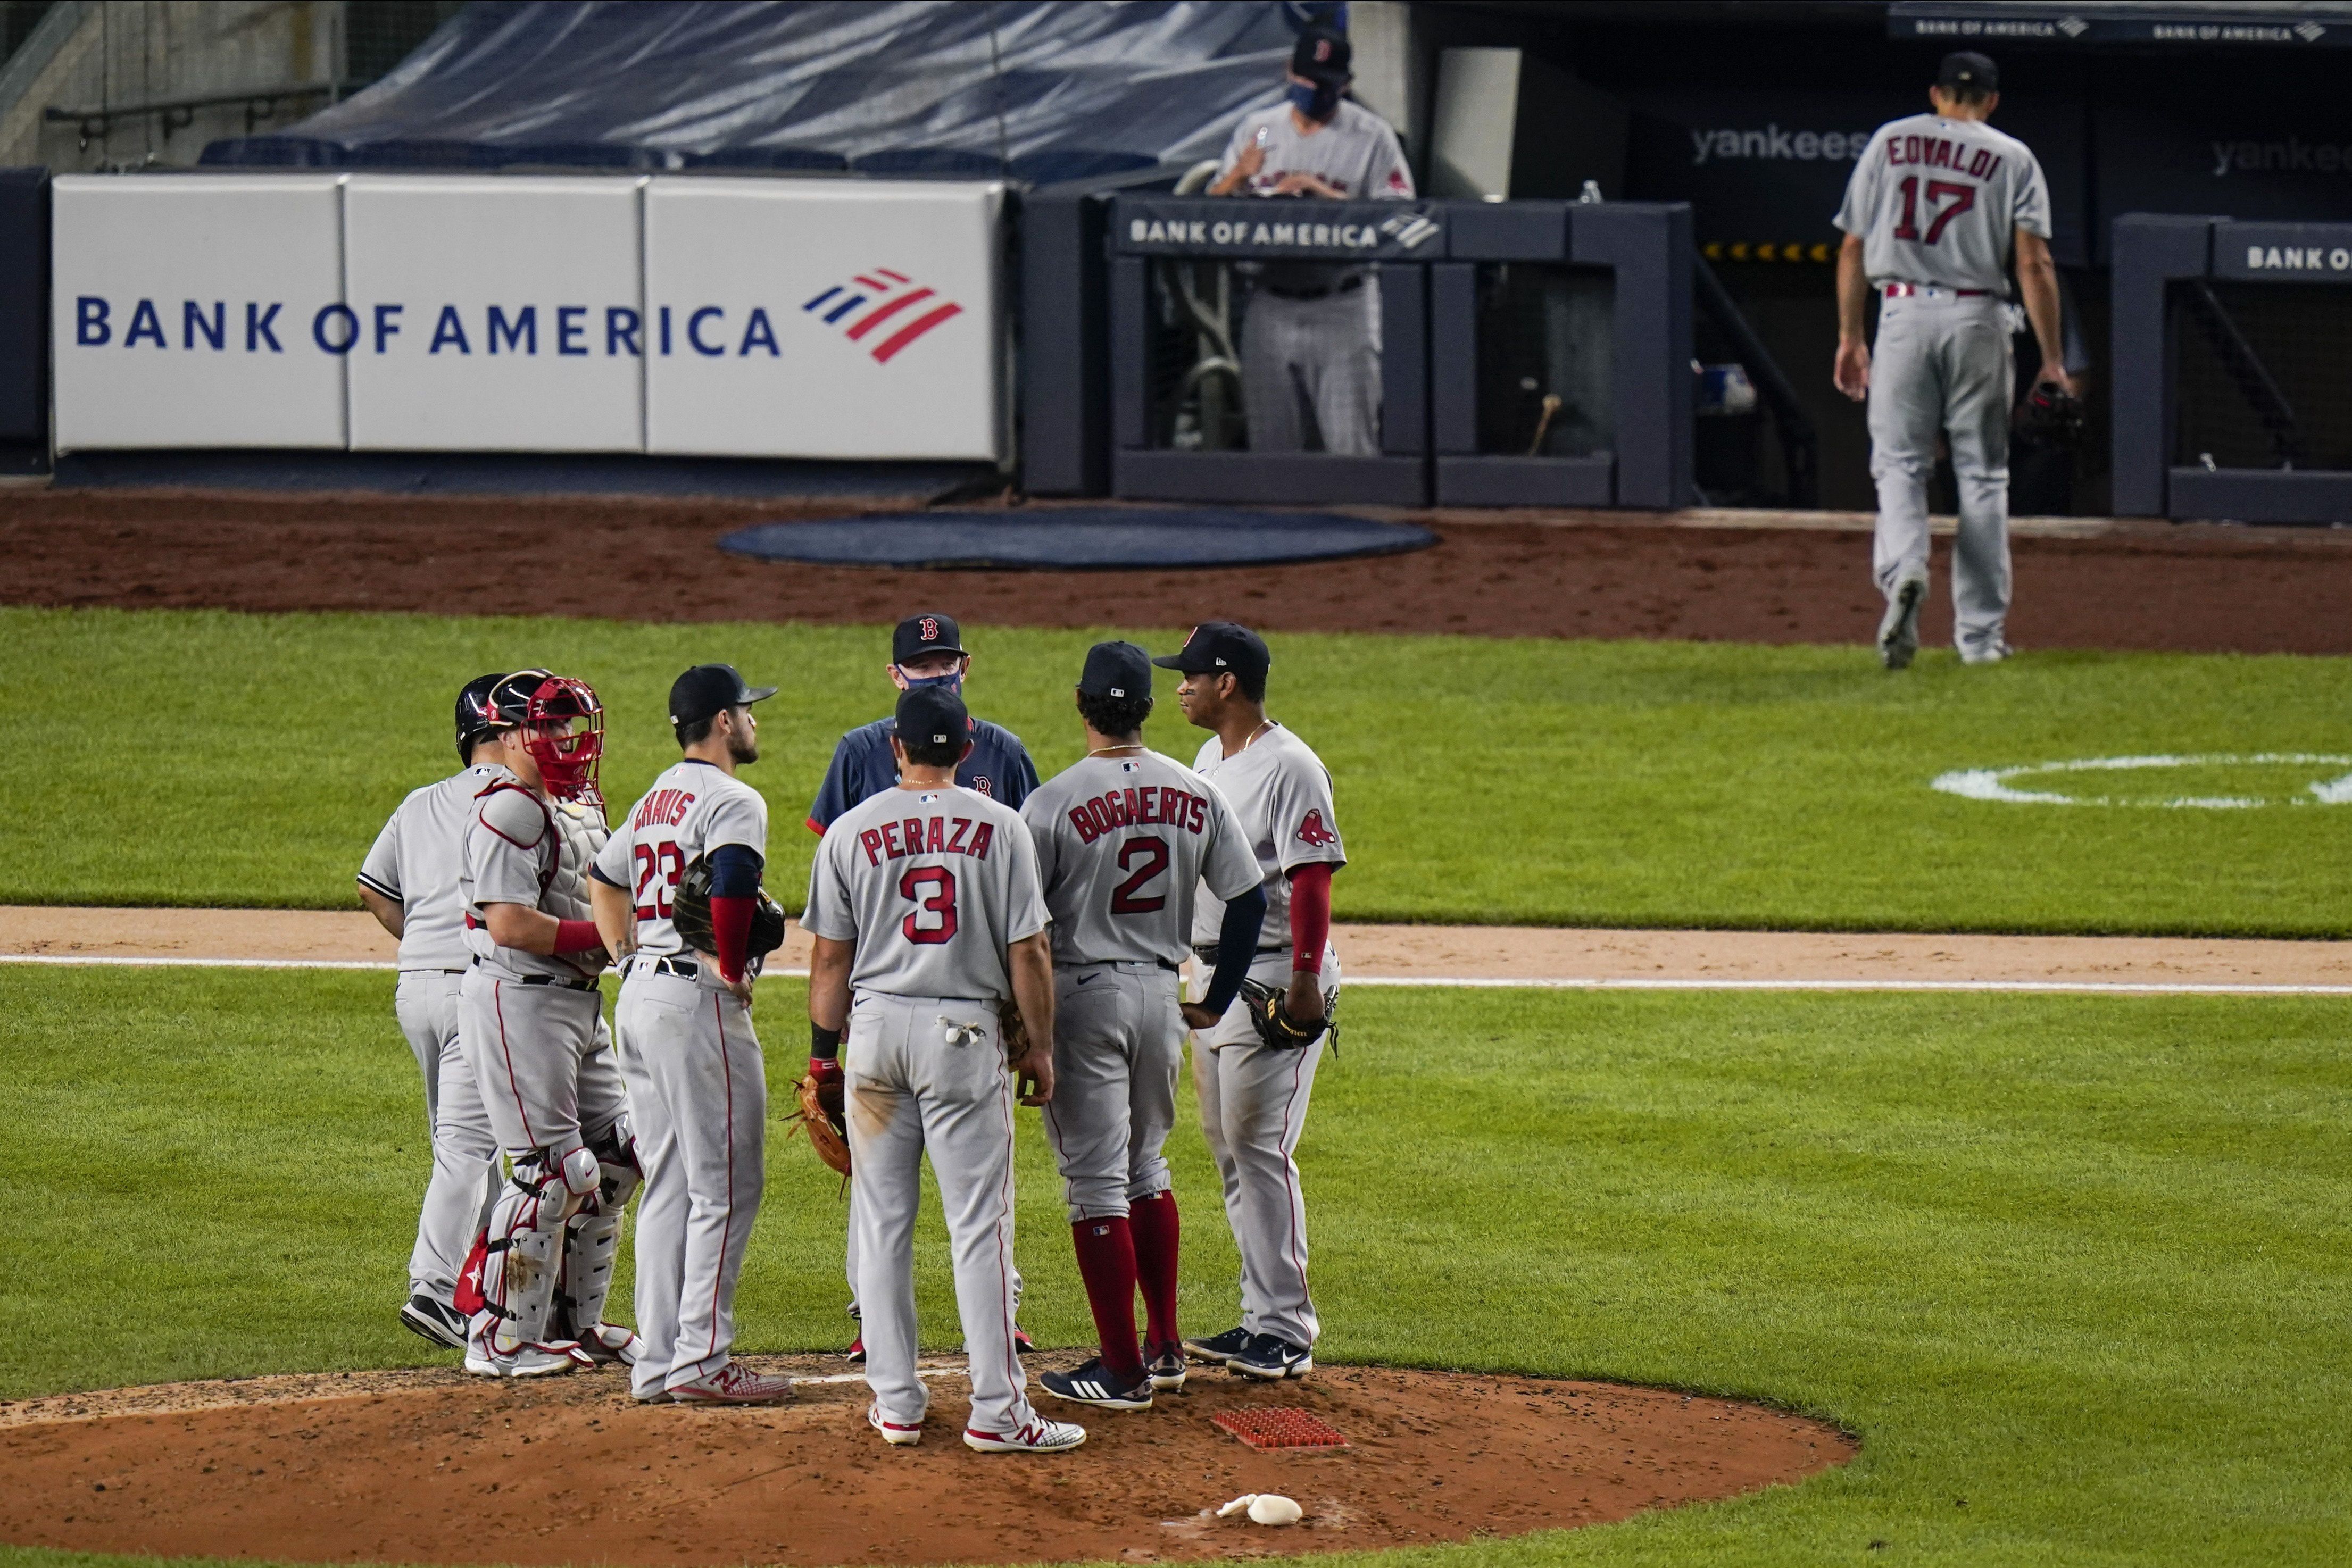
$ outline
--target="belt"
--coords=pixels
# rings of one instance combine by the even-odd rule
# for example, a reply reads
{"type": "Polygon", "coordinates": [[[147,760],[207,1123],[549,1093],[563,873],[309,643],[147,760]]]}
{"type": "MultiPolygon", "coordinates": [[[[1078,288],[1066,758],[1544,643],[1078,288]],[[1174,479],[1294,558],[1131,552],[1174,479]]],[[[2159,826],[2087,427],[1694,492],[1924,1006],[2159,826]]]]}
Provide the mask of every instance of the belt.
{"type": "Polygon", "coordinates": [[[1285,299],[1297,301],[1315,301],[1360,290],[1364,285],[1363,274],[1358,273],[1349,276],[1335,284],[1319,287],[1294,289],[1270,285],[1262,285],[1265,292],[1285,299]]]}
{"type": "MultiPolygon", "coordinates": [[[[1212,968],[1215,967],[1220,956],[1221,947],[1219,944],[1194,945],[1192,950],[1196,957],[1204,965],[1212,968]]],[[[1256,956],[1261,956],[1290,950],[1290,943],[1280,943],[1272,945],[1262,945],[1255,950],[1256,956]]]]}
{"type": "MultiPolygon", "coordinates": [[[[541,974],[518,977],[518,983],[529,987],[550,987],[588,993],[596,992],[601,988],[596,981],[589,979],[576,979],[541,974]]],[[[478,967],[483,961],[478,958],[473,961],[478,967]]]]}
{"type": "Polygon", "coordinates": [[[1913,296],[1930,298],[1948,295],[1956,298],[1974,298],[1988,297],[1993,292],[1989,289],[1954,289],[1939,286],[1919,285],[1905,282],[1892,282],[1882,286],[1883,296],[1889,298],[1905,298],[1913,296]]]}
{"type": "Polygon", "coordinates": [[[698,979],[702,966],[691,960],[668,956],[641,959],[637,973],[665,974],[687,979],[698,979]]]}
{"type": "Polygon", "coordinates": [[[411,968],[403,968],[400,973],[410,974],[438,975],[451,977],[460,977],[467,973],[466,968],[448,968],[427,967],[411,968]]]}

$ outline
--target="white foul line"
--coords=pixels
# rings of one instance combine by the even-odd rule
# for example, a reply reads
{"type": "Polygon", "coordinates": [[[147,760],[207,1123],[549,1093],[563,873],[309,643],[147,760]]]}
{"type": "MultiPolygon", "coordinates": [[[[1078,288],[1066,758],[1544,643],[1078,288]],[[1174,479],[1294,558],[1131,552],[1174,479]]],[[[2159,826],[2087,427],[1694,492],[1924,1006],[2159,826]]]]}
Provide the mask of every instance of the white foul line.
{"type": "MultiPolygon", "coordinates": [[[[1861,992],[2263,996],[2352,996],[2352,984],[2086,980],[2020,980],[1885,978],[1562,977],[1526,977],[1347,975],[1345,986],[1417,988],[1668,991],[1861,992]]],[[[289,959],[49,954],[0,954],[0,963],[79,967],[186,967],[392,971],[397,964],[376,960],[289,959]]],[[[761,977],[807,979],[806,969],[771,969],[761,977]]]]}

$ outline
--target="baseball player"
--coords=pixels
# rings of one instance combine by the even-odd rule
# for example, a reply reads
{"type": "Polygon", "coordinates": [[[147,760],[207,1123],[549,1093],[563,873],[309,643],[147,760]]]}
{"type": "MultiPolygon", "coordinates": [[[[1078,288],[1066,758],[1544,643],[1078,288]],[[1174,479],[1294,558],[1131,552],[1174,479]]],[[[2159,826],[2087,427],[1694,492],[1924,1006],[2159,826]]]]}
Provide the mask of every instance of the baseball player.
{"type": "Polygon", "coordinates": [[[617,1063],[627,1090],[646,1181],[636,1227],[635,1313],[643,1346],[633,1370],[633,1395],[641,1401],[742,1405],[775,1403],[792,1396],[790,1379],[762,1375],[732,1360],[735,1289],[763,1188],[766,1096],[763,1057],[751,1026],[751,1001],[762,956],[749,950],[766,849],[766,801],[736,773],[760,758],[752,706],[778,688],[748,686],[731,664],[700,664],[684,672],[671,686],[668,713],[683,758],[658,777],[604,845],[592,872],[591,898],[606,948],[626,960],[615,1016],[617,1063]],[[672,922],[683,873],[708,857],[712,951],[695,951],[672,922]]]}
{"type": "Polygon", "coordinates": [[[1163,1148],[1173,1123],[1186,1021],[1211,1029],[1239,993],[1254,954],[1265,906],[1257,859],[1232,807],[1213,786],[1180,763],[1145,748],[1140,730],[1152,707],[1150,656],[1129,642],[1102,642],[1089,650],[1075,693],[1087,755],[1031,795],[1022,812],[1036,842],[1040,877],[1051,921],[1055,987],[1055,1093],[1043,1116],[1064,1182],[1076,1255],[1098,1333],[1099,1354],[1072,1372],[1044,1374],[1044,1388],[1062,1399],[1118,1409],[1149,1409],[1155,1392],[1181,1389],[1186,1365],[1177,1319],[1179,1215],[1163,1148]],[[1215,969],[1202,1004],[1180,1003],[1178,969],[1189,952],[1197,889],[1226,900],[1215,969]],[[1133,1301],[1139,1282],[1147,1309],[1144,1339],[1139,1353],[1133,1301]]]}
{"type": "Polygon", "coordinates": [[[501,678],[484,700],[498,769],[475,799],[462,835],[457,883],[472,963],[460,984],[460,1035],[493,1130],[511,1169],[459,1284],[457,1306],[471,1312],[466,1367],[478,1375],[517,1377],[558,1374],[601,1360],[635,1361],[635,1335],[599,1345],[598,1322],[609,1286],[623,1207],[640,1180],[623,1089],[602,1023],[598,980],[607,956],[590,912],[586,873],[607,834],[596,780],[603,739],[602,706],[585,683],[532,669],[501,678]]]}
{"type": "Polygon", "coordinates": [[[2051,205],[2043,173],[2030,149],[1986,123],[1999,103],[1997,68],[1983,54],[1948,54],[1928,95],[1934,111],[1893,121],[1877,130],[1857,162],[1834,224],[1844,233],[1838,266],[1840,331],[1832,373],[1839,391],[1866,403],[1879,506],[1874,544],[1874,576],[1888,604],[1877,637],[1885,667],[1906,668],[1916,651],[1918,614],[1928,586],[1927,487],[1939,435],[1948,442],[1959,500],[1952,572],[1957,647],[1965,664],[1993,664],[2010,655],[2004,634],[2011,579],[2007,528],[2009,440],[2013,371],[2007,267],[2011,254],[2042,361],[2037,379],[2073,397],[2075,386],[2063,367],[2056,272],[2050,255],[2051,205]],[[1864,338],[1866,298],[1874,289],[1882,298],[1874,354],[1864,338]]]}
{"type": "MultiPolygon", "coordinates": [[[[1212,621],[1193,628],[1180,653],[1153,662],[1183,674],[1177,696],[1190,723],[1212,732],[1193,767],[1230,801],[1254,850],[1267,905],[1263,936],[1250,956],[1248,992],[1213,1023],[1194,1016],[1193,1070],[1206,1141],[1223,1179],[1225,1211],[1241,1256],[1242,1323],[1214,1337],[1181,1342],[1194,1358],[1263,1380],[1301,1376],[1309,1371],[1319,1322],[1308,1291],[1303,1188],[1294,1156],[1341,976],[1329,938],[1331,878],[1347,861],[1337,825],[1329,772],[1305,742],[1265,716],[1264,700],[1270,655],[1261,638],[1235,623],[1212,621]]],[[[1210,886],[1198,902],[1193,925],[1194,953],[1213,971],[1223,971],[1224,907],[1210,886]]]]}
{"type": "MultiPolygon", "coordinates": [[[[899,778],[892,744],[895,718],[885,716],[842,736],[806,820],[809,829],[822,836],[838,817],[866,799],[896,787],[899,778]]],[[[939,612],[919,612],[901,621],[894,631],[889,678],[900,692],[935,686],[961,695],[971,663],[954,618],[939,612]]],[[[975,716],[969,720],[970,750],[957,768],[956,783],[1018,810],[1038,781],[1035,767],[1016,734],[975,716]]],[[[859,1269],[854,1217],[846,1246],[845,1272],[853,1292],[848,1314],[859,1318],[856,1290],[859,1269]]],[[[828,1086],[839,1077],[838,1061],[812,1059],[809,1071],[828,1086]]],[[[851,1362],[862,1361],[865,1343],[860,1333],[846,1351],[851,1362]]],[[[1020,1348],[1026,1354],[1034,1346],[1015,1328],[1020,1348]]],[[[1016,1301],[1022,1286],[1016,1269],[1013,1281],[1016,1301]]]]}
{"type": "Polygon", "coordinates": [[[399,1317],[415,1333],[447,1349],[464,1350],[468,1320],[454,1306],[457,1281],[496,1193],[498,1145],[458,1037],[458,985],[470,963],[457,890],[459,845],[476,796],[498,773],[484,703],[499,677],[490,674],[467,684],[456,699],[456,739],[460,772],[409,793],[380,831],[357,875],[359,897],[385,930],[400,941],[394,1014],[422,1072],[433,1163],[409,1266],[410,1293],[399,1317]]]}
{"type": "Polygon", "coordinates": [[[1060,1452],[1085,1441],[1084,1428],[1039,1417],[1028,1402],[1013,1328],[1013,1100],[1043,1104],[1053,1092],[1053,979],[1035,852],[1026,825],[1011,807],[953,783],[971,742],[968,711],[955,692],[933,685],[902,695],[891,739],[901,781],[838,818],[817,850],[803,925],[815,939],[809,991],[814,1056],[840,1055],[845,1029],[845,1105],[866,1354],[870,1424],[894,1446],[919,1441],[929,1396],[918,1375],[911,1247],[923,1158],[928,1152],[946,1213],[972,1396],[964,1443],[984,1452],[1060,1452]],[[1028,1041],[1009,1056],[999,1012],[1014,998],[1028,1041]]]}
{"type": "MultiPolygon", "coordinates": [[[[1260,452],[1308,450],[1307,431],[1319,433],[1321,451],[1351,455],[1378,455],[1381,399],[1380,303],[1377,281],[1366,267],[1272,261],[1258,266],[1242,328],[1243,393],[1250,449],[1260,452]]],[[[1346,35],[1319,25],[1303,29],[1294,48],[1284,103],[1245,115],[1236,126],[1208,193],[1352,200],[1408,199],[1416,194],[1412,175],[1394,131],[1376,114],[1345,96],[1351,78],[1351,47],[1346,35]]]]}

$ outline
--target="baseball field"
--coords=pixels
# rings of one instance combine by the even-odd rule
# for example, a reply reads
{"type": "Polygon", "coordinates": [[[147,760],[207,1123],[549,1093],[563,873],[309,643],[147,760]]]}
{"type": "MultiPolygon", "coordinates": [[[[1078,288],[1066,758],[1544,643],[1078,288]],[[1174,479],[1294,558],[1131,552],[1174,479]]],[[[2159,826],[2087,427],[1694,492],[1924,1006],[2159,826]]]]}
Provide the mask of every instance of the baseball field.
{"type": "MultiPolygon", "coordinates": [[[[1445,1479],[1349,1537],[1191,1534],[1171,1527],[1232,1494],[1214,1462],[1128,1486],[1160,1416],[1105,1418],[1054,1479],[924,1448],[919,1487],[1017,1493],[1034,1526],[965,1542],[961,1560],[1156,1560],[1381,1544],[1378,1563],[2334,1563],[2352,1557],[2347,1292],[2352,1090],[2341,997],[1552,990],[1393,986],[1354,990],[1302,1145],[1325,1335],[1312,1398],[1349,1399],[1350,1367],[1439,1371],[1412,1415],[1445,1479]],[[1499,1448],[1551,1379],[1680,1391],[1717,1425],[1771,1419],[1812,1456],[1770,1485],[1704,1480],[1711,1450],[1549,1471],[1499,1448]]],[[[1345,922],[2341,938],[2352,824],[2352,664],[2340,655],[2062,648],[1980,672],[1936,652],[1894,679],[1859,644],[1585,639],[1277,630],[1269,706],[1330,763],[1352,857],[1334,900],[1345,922]]],[[[852,1561],[793,1549],[792,1524],[842,1490],[891,1484],[848,1397],[808,1406],[837,1458],[765,1471],[759,1444],[710,1412],[639,1427],[597,1472],[622,1535],[517,1539],[454,1530],[544,1396],[401,1371],[446,1364],[393,1319],[427,1160],[415,1077],[380,972],[0,964],[18,1209],[0,1257],[1,1564],[131,1562],[128,1553],[462,1563],[852,1561]],[[351,1411],[429,1397],[463,1418],[370,1447],[336,1439],[351,1411]],[[295,1393],[149,1400],[105,1390],[302,1374],[295,1393]],[[375,1466],[413,1491],[373,1535],[334,1521],[375,1466]],[[771,1532],[698,1551],[687,1526],[734,1499],[771,1532]]],[[[68,595],[18,585],[1,612],[0,904],[345,908],[366,841],[405,789],[446,772],[449,694],[484,669],[546,663],[594,683],[611,715],[605,792],[626,800],[672,756],[659,698],[678,667],[720,658],[783,690],[761,713],[773,891],[794,907],[815,839],[796,827],[837,734],[883,710],[887,632],[873,625],[201,609],[58,608],[68,595]]],[[[839,1196],[780,1121],[742,1292],[746,1351],[844,1374],[839,1196]]],[[[1048,774],[1081,751],[1067,695],[1084,647],[1110,630],[1170,649],[1188,605],[1166,603],[1143,625],[967,625],[972,708],[1022,733],[1048,774]]],[[[1019,1169],[1024,1325],[1051,1354],[1091,1339],[1048,1152],[1024,1121],[1019,1169]]],[[[1185,1223],[1187,1322],[1229,1314],[1236,1265],[1199,1131],[1181,1124],[1171,1150],[1185,1223]]],[[[777,1115],[798,1063],[801,982],[778,977],[759,992],[777,1115]]],[[[917,1256],[928,1350],[952,1351],[955,1314],[934,1205],[917,1256]]],[[[1561,1451],[1614,1430],[1589,1394],[1545,1438],[1561,1451]]],[[[1194,743],[1171,711],[1148,734],[1181,757],[1194,743]]],[[[859,1562],[956,1561],[884,1542],[859,1562]]]]}

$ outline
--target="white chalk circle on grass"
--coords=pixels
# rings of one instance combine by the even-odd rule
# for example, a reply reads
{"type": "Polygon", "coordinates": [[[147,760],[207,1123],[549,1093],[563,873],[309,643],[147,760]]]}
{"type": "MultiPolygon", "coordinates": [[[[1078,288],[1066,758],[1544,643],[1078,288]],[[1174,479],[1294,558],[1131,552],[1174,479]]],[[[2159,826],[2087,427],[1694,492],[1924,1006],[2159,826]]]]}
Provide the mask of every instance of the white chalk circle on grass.
{"type": "Polygon", "coordinates": [[[1968,799],[2005,803],[2216,810],[2252,809],[2272,805],[2352,805],[2352,756],[2267,753],[2248,755],[2149,756],[2089,758],[1991,768],[1959,769],[1940,775],[1931,781],[1934,789],[1968,799]],[[2331,775],[2312,779],[2286,796],[2252,794],[2118,797],[2073,794],[2021,786],[2051,775],[2228,768],[2307,768],[2331,775]]]}

